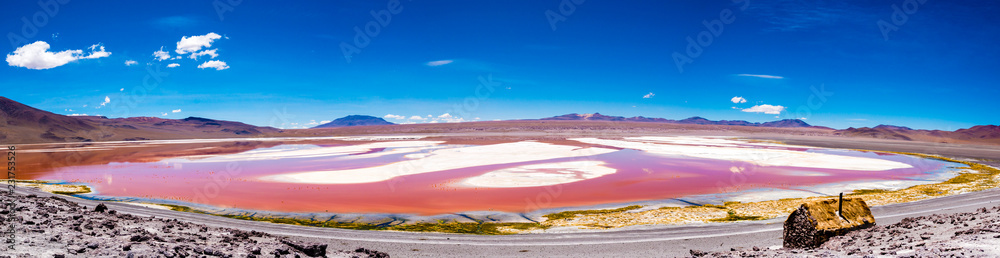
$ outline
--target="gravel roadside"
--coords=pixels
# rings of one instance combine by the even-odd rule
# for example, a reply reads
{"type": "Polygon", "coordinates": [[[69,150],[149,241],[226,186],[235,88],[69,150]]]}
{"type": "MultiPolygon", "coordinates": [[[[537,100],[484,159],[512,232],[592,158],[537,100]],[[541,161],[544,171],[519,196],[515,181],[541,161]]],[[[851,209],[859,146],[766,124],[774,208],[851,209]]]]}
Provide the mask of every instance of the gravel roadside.
{"type": "MultiPolygon", "coordinates": [[[[12,251],[6,244],[0,248],[1,257],[216,257],[389,257],[388,254],[359,247],[348,250],[327,250],[327,244],[300,241],[292,238],[275,236],[261,232],[219,227],[204,226],[175,219],[136,216],[109,210],[102,204],[95,208],[88,208],[60,197],[40,197],[33,194],[16,194],[0,194],[0,203],[15,203],[14,208],[0,210],[0,215],[3,219],[1,228],[6,229],[12,225],[17,229],[14,234],[15,245],[12,251]]],[[[4,240],[9,239],[10,235],[5,233],[4,240]]]]}

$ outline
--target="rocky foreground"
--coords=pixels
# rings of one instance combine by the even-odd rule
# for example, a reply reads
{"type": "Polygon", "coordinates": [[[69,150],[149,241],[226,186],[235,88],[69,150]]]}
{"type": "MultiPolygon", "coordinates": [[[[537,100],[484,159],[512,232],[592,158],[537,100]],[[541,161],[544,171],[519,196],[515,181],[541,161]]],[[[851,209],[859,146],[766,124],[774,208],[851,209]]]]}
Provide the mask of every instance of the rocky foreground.
{"type": "MultiPolygon", "coordinates": [[[[14,250],[8,249],[8,243],[0,247],[0,257],[299,257],[390,257],[386,253],[360,248],[352,250],[327,250],[327,244],[301,242],[260,232],[218,227],[209,227],[183,221],[118,213],[101,205],[91,209],[58,197],[41,197],[34,195],[0,194],[0,203],[16,203],[13,209],[0,204],[0,226],[5,232],[11,224],[16,227],[14,250]]],[[[11,235],[4,233],[3,237],[6,241],[11,235]]]]}
{"type": "Polygon", "coordinates": [[[819,248],[810,250],[766,248],[755,247],[750,250],[733,250],[729,252],[705,252],[691,249],[692,256],[726,257],[873,257],[1000,257],[1000,206],[992,208],[982,208],[974,212],[951,214],[938,214],[927,216],[906,218],[897,224],[877,226],[852,232],[846,235],[832,238],[819,248]]]}

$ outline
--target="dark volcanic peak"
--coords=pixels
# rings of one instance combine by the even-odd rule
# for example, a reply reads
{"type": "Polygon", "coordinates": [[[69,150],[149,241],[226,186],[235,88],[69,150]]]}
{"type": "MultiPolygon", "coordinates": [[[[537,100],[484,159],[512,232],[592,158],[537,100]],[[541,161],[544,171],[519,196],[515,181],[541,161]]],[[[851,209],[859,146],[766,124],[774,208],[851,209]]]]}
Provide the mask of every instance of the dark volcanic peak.
{"type": "Polygon", "coordinates": [[[714,121],[709,120],[705,118],[697,116],[693,117],[692,117],[677,121],[677,123],[688,124],[712,124],[714,121]]]}
{"type": "Polygon", "coordinates": [[[807,123],[799,119],[785,119],[783,120],[775,121],[762,123],[761,126],[768,127],[809,127],[811,126],[807,123]]]}
{"type": "Polygon", "coordinates": [[[198,117],[189,117],[182,120],[186,121],[205,122],[216,122],[216,120],[204,118],[198,117]]]}
{"type": "Polygon", "coordinates": [[[673,120],[662,118],[651,118],[639,116],[627,118],[618,116],[609,116],[598,113],[588,114],[574,114],[569,114],[539,119],[542,120],[569,120],[592,121],[619,121],[642,122],[672,123],[677,124],[719,125],[748,126],[771,127],[813,127],[800,119],[788,119],[777,121],[761,123],[754,123],[741,120],[726,120],[714,121],[701,117],[696,116],[680,120],[673,120]]]}
{"type": "Polygon", "coordinates": [[[328,123],[317,126],[312,128],[333,128],[337,127],[358,126],[383,125],[390,125],[395,124],[378,117],[363,115],[350,115],[348,116],[336,119],[328,123]]]}

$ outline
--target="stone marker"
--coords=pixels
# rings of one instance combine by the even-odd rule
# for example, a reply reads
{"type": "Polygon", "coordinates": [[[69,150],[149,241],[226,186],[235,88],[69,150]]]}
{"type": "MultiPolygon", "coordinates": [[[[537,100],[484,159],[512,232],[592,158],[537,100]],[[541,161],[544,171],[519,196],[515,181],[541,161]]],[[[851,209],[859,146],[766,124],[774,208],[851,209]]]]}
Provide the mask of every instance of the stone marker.
{"type": "Polygon", "coordinates": [[[875,220],[867,204],[861,198],[851,198],[843,199],[841,194],[841,202],[836,199],[831,199],[806,203],[802,204],[797,210],[792,213],[784,223],[783,244],[784,248],[814,248],[818,247],[834,236],[842,235],[855,230],[867,228],[875,225],[875,220]]]}

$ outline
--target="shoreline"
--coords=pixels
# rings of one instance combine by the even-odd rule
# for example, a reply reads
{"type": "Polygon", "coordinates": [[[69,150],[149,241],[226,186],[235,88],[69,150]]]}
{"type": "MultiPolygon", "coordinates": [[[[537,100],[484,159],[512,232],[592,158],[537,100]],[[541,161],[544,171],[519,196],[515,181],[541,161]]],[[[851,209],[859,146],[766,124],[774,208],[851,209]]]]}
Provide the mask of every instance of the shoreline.
{"type": "MultiPolygon", "coordinates": [[[[488,215],[481,219],[466,215],[450,219],[439,219],[433,222],[400,219],[388,214],[382,219],[366,222],[317,221],[311,218],[306,220],[300,216],[260,216],[241,214],[221,214],[202,209],[180,205],[149,203],[155,205],[164,206],[176,211],[193,212],[238,219],[310,226],[370,230],[390,230],[416,232],[432,232],[499,235],[529,233],[543,233],[546,229],[558,228],[560,232],[567,230],[604,230],[612,228],[625,228],[644,225],[684,225],[692,223],[710,223],[770,219],[785,216],[793,209],[794,204],[813,199],[827,198],[819,197],[794,198],[746,203],[736,202],[728,202],[721,205],[709,205],[678,207],[669,206],[650,209],[643,207],[622,210],[614,208],[626,206],[628,204],[609,204],[604,206],[613,208],[584,210],[566,209],[562,211],[543,214],[538,217],[559,219],[535,220],[525,218],[528,222],[487,222],[492,220],[488,215]],[[673,220],[653,222],[635,219],[640,217],[667,218],[673,220]],[[568,218],[558,214],[575,214],[568,218]]],[[[1000,178],[1000,171],[993,167],[977,163],[926,154],[880,151],[964,164],[978,173],[963,173],[940,183],[917,185],[894,191],[878,190],[858,190],[849,195],[863,197],[873,206],[914,201],[987,189],[996,186],[1000,178]]]]}

